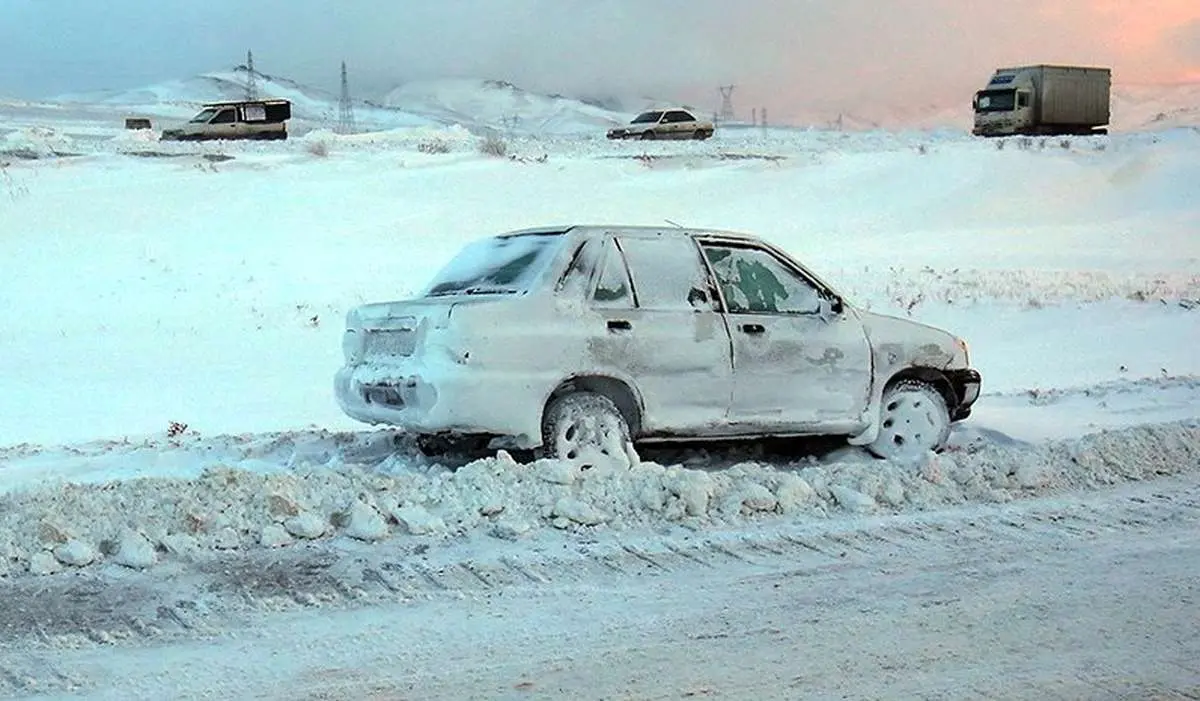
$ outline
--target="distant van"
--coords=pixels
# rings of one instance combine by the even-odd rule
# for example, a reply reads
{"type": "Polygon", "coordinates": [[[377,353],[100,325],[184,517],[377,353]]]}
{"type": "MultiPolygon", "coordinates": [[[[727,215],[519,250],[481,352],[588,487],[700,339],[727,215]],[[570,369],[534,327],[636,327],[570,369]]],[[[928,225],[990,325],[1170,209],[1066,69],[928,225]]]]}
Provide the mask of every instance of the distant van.
{"type": "Polygon", "coordinates": [[[286,123],[291,117],[291,104],[287,99],[210,103],[204,105],[204,109],[180,128],[164,130],[160,140],[242,140],[253,139],[284,140],[288,138],[286,123]]]}

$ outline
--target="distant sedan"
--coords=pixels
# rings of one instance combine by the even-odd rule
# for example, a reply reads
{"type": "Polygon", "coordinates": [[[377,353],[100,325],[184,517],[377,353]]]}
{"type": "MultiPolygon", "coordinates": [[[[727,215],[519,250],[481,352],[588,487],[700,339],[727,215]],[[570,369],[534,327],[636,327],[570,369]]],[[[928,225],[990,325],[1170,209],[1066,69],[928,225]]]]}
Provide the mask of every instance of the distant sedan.
{"type": "Polygon", "coordinates": [[[678,108],[669,109],[648,111],[639,115],[628,125],[611,129],[606,133],[608,139],[640,139],[644,140],[665,139],[691,139],[702,140],[710,138],[714,132],[714,123],[700,119],[686,109],[678,108]]]}

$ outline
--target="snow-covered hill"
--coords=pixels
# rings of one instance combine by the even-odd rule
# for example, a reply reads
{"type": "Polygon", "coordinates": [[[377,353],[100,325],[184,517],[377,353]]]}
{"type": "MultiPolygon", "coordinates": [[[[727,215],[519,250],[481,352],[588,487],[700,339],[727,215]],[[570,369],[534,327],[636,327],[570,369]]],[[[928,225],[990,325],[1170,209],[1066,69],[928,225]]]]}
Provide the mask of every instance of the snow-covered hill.
{"type": "MultiPolygon", "coordinates": [[[[249,75],[245,68],[239,67],[229,70],[212,72],[188,78],[168,81],[130,90],[109,90],[60,95],[54,102],[73,107],[111,108],[132,114],[159,115],[163,117],[183,119],[192,116],[203,103],[244,99],[249,75]]],[[[316,127],[337,123],[338,97],[326,91],[285,78],[256,72],[254,76],[259,97],[286,99],[292,102],[294,119],[303,126],[316,127]]],[[[354,103],[356,121],[367,129],[386,129],[409,126],[430,126],[438,122],[418,115],[359,100],[354,103]]]]}
{"type": "Polygon", "coordinates": [[[594,133],[628,120],[630,115],[559,95],[544,95],[528,91],[504,81],[467,79],[448,79],[407,83],[389,92],[383,100],[385,105],[441,121],[477,128],[485,128],[523,133],[544,134],[594,133]]]}
{"type": "Polygon", "coordinates": [[[1168,129],[1181,126],[1200,126],[1200,81],[1166,84],[1119,85],[1114,88],[1112,106],[1114,128],[1126,130],[1168,129]]]}

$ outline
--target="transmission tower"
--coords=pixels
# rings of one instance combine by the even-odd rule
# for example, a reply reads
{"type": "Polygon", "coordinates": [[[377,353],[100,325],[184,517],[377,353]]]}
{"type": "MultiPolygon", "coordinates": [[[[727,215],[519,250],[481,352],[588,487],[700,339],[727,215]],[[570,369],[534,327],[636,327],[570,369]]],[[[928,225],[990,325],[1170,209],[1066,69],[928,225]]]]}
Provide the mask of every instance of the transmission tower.
{"type": "Polygon", "coordinates": [[[720,117],[721,121],[732,121],[735,115],[732,100],[732,95],[735,87],[734,85],[718,86],[722,100],[721,104],[720,117]]]}
{"type": "Polygon", "coordinates": [[[348,81],[346,65],[344,60],[341,65],[341,88],[338,111],[338,118],[337,133],[342,134],[352,134],[356,132],[356,127],[348,81]]]}
{"type": "Polygon", "coordinates": [[[256,82],[252,51],[248,50],[246,64],[247,73],[246,90],[246,100],[250,101],[258,99],[258,88],[256,82]]]}

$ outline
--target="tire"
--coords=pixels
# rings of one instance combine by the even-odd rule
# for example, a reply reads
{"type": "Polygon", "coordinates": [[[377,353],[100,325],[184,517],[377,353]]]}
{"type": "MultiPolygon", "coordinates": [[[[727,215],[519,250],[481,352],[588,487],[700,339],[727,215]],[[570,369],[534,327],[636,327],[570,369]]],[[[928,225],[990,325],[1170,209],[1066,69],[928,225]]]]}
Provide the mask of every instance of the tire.
{"type": "Polygon", "coordinates": [[[887,459],[913,459],[932,451],[938,451],[944,447],[949,437],[951,422],[946,401],[937,389],[926,383],[913,380],[902,380],[887,388],[881,400],[878,437],[866,448],[875,455],[887,459]]]}
{"type": "Polygon", "coordinates": [[[591,450],[620,459],[626,459],[626,447],[630,441],[630,432],[627,420],[612,400],[603,395],[591,392],[581,391],[562,395],[551,401],[545,411],[542,421],[542,445],[538,452],[538,457],[572,460],[591,450]]]}
{"type": "Polygon", "coordinates": [[[647,130],[640,135],[640,140],[655,140],[657,137],[655,133],[651,130],[647,130]]]}
{"type": "Polygon", "coordinates": [[[708,139],[711,135],[710,133],[704,130],[696,130],[693,135],[694,140],[704,140],[708,139]]]}

